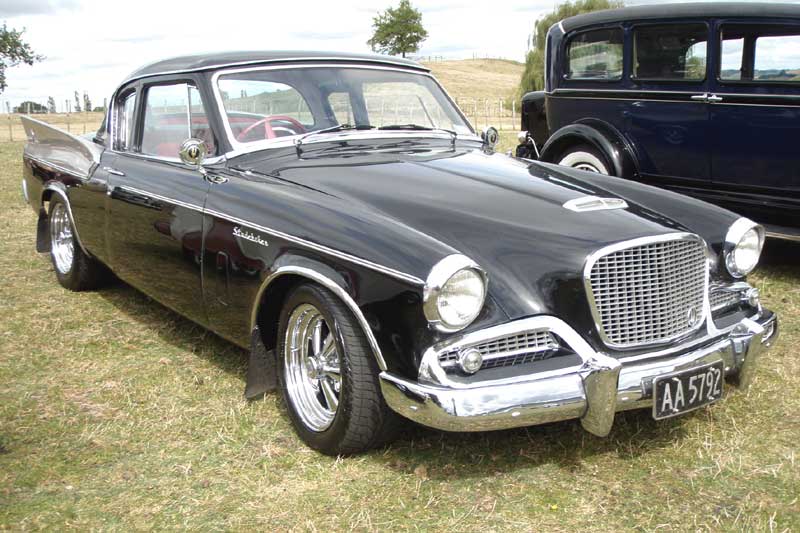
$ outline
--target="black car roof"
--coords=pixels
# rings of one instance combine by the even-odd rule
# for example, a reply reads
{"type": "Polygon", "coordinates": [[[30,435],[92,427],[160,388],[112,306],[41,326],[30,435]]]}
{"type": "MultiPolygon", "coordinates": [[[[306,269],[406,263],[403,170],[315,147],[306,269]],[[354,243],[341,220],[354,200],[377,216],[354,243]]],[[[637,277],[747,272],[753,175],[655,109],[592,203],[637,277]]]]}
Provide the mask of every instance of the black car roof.
{"type": "Polygon", "coordinates": [[[634,6],[616,9],[598,11],[574,16],[563,20],[561,26],[565,32],[592,25],[634,20],[659,19],[669,19],[689,17],[718,18],[735,17],[786,18],[800,18],[800,5],[781,3],[705,2],[703,3],[680,3],[634,6]]]}
{"type": "Polygon", "coordinates": [[[170,73],[191,72],[235,66],[265,63],[277,63],[307,61],[328,61],[351,62],[379,64],[411,68],[427,72],[429,69],[412,60],[390,56],[367,54],[342,53],[326,51],[234,51],[230,52],[203,54],[176,57],[163,60],[141,67],[126,78],[126,82],[143,77],[170,73]]]}

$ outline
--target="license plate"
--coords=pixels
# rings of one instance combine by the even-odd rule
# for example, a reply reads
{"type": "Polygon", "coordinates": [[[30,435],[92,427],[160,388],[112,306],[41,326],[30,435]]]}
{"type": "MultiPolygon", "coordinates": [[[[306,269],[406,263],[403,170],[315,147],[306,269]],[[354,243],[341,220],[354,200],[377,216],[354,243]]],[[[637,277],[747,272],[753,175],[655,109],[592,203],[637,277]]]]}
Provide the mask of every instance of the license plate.
{"type": "Polygon", "coordinates": [[[653,417],[658,420],[679,415],[715,402],[721,398],[723,386],[724,368],[722,360],[707,365],[660,376],[654,379],[653,386],[654,403],[653,412],[653,417]]]}

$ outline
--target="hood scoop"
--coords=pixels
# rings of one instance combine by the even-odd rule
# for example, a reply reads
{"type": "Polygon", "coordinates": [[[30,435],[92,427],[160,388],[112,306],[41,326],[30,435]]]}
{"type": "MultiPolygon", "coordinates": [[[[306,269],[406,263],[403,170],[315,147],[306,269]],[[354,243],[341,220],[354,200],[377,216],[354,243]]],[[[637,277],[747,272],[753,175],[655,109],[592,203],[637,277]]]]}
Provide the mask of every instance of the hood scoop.
{"type": "Polygon", "coordinates": [[[621,209],[625,209],[629,206],[626,201],[618,198],[605,198],[594,196],[585,196],[564,202],[563,207],[571,211],[578,212],[584,212],[621,209]]]}

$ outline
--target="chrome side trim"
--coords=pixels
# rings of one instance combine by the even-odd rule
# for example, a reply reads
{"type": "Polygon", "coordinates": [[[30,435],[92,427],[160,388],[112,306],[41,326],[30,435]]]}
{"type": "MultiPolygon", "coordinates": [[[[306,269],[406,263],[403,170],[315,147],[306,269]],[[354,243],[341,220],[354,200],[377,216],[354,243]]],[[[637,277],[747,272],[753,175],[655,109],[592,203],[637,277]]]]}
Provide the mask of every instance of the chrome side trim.
{"type": "Polygon", "coordinates": [[[771,231],[767,231],[766,236],[768,237],[791,241],[800,242],[800,234],[796,235],[788,234],[777,232],[771,231]]]}
{"type": "Polygon", "coordinates": [[[256,295],[251,312],[251,332],[257,325],[257,319],[263,295],[272,282],[282,276],[290,274],[305,277],[323,286],[332,292],[343,301],[355,316],[366,336],[381,371],[385,371],[387,367],[379,345],[369,324],[360,308],[347,291],[341,286],[331,279],[309,268],[297,266],[281,266],[268,276],[259,289],[256,295]]]}
{"type": "Polygon", "coordinates": [[[61,188],[50,183],[44,187],[44,191],[51,191],[55,194],[59,195],[63,200],[66,206],[70,221],[72,224],[76,238],[81,249],[87,256],[92,257],[83,244],[74,222],[74,218],[71,209],[70,201],[65,191],[61,188]]]}
{"type": "Polygon", "coordinates": [[[30,200],[27,182],[25,178],[22,178],[21,185],[23,197],[25,203],[29,204],[30,200]]]}
{"type": "Polygon", "coordinates": [[[591,283],[591,272],[598,259],[612,253],[639,246],[677,240],[694,240],[702,244],[708,257],[708,245],[702,238],[693,233],[679,232],[650,237],[644,237],[616,243],[602,248],[589,255],[586,260],[583,273],[584,287],[590,307],[596,330],[605,344],[612,349],[630,350],[642,347],[667,344],[686,337],[697,331],[705,323],[710,321],[710,309],[708,292],[710,279],[709,261],[705,262],[703,315],[697,320],[697,324],[690,329],[679,334],[653,342],[635,343],[618,346],[608,338],[602,325],[602,318],[593,294],[591,283]]]}
{"type": "Polygon", "coordinates": [[[760,248],[763,249],[766,233],[764,227],[745,217],[741,217],[731,225],[726,234],[723,249],[723,260],[727,270],[735,278],[744,278],[750,272],[739,272],[731,266],[732,252],[746,233],[752,229],[755,229],[759,235],[760,243],[760,248]]]}
{"type": "Polygon", "coordinates": [[[319,244],[276,230],[242,219],[213,210],[207,209],[197,205],[188,203],[133,187],[123,186],[119,188],[125,190],[184,207],[238,224],[242,225],[304,247],[381,273],[418,286],[424,286],[425,282],[417,277],[326,246],[319,244]]]}
{"type": "Polygon", "coordinates": [[[471,259],[461,254],[452,254],[442,259],[433,266],[424,284],[423,297],[423,310],[430,326],[439,331],[447,333],[455,332],[465,328],[476,318],[483,306],[483,302],[474,318],[461,327],[451,327],[444,322],[439,315],[437,301],[443,287],[454,274],[463,269],[471,269],[478,273],[483,279],[484,291],[484,303],[488,290],[488,275],[480,266],[471,259]]]}
{"type": "Polygon", "coordinates": [[[74,177],[84,181],[88,180],[91,176],[91,174],[81,174],[67,168],[59,165],[28,154],[23,154],[23,158],[27,159],[56,172],[74,177]]]}

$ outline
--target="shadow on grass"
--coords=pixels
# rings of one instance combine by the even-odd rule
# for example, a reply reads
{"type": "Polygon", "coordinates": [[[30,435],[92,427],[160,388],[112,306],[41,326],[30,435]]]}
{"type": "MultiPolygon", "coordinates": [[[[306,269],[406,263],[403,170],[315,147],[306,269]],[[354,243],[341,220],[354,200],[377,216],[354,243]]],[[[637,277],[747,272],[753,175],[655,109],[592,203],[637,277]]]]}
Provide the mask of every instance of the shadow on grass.
{"type": "Polygon", "coordinates": [[[800,242],[796,242],[769,238],[766,241],[759,268],[756,272],[762,269],[770,272],[779,271],[788,274],[792,274],[800,276],[800,242]]]}

